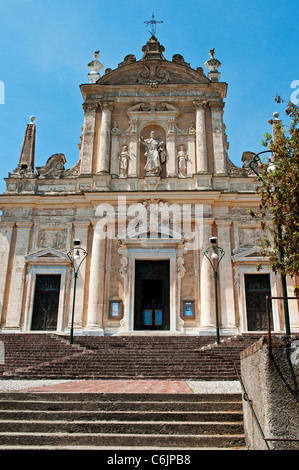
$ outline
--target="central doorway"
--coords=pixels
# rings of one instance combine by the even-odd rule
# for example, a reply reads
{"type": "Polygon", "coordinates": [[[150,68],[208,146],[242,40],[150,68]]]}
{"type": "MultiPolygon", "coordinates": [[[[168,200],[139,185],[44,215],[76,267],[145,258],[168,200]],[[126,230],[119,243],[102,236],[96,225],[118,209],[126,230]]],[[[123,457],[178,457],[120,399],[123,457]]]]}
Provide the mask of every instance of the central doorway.
{"type": "Polygon", "coordinates": [[[135,301],[134,324],[134,330],[170,330],[170,273],[169,260],[158,261],[150,260],[136,260],[135,269],[135,301]]]}

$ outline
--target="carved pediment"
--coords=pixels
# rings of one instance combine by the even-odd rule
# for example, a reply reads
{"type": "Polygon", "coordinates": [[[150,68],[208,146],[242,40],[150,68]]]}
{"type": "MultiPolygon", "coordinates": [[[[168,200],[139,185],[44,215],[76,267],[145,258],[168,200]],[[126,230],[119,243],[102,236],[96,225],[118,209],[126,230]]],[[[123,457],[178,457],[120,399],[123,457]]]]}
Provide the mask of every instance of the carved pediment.
{"type": "Polygon", "coordinates": [[[145,84],[149,85],[162,84],[203,84],[211,82],[201,71],[198,71],[191,68],[178,62],[173,62],[152,60],[144,62],[141,61],[129,63],[107,73],[97,81],[97,84],[114,85],[128,85],[145,84]]]}
{"type": "Polygon", "coordinates": [[[28,264],[69,264],[70,261],[66,253],[63,252],[54,248],[49,247],[31,253],[24,258],[28,264]]]}
{"type": "Polygon", "coordinates": [[[238,251],[234,251],[234,256],[232,256],[232,260],[234,263],[253,262],[261,261],[262,260],[267,261],[267,258],[263,257],[258,246],[256,246],[246,249],[242,249],[238,251]]]}
{"type": "Polygon", "coordinates": [[[179,110],[175,107],[174,106],[167,103],[151,103],[143,102],[135,105],[128,109],[128,113],[129,115],[133,113],[148,113],[157,112],[155,113],[165,112],[177,115],[179,114],[179,110]]]}

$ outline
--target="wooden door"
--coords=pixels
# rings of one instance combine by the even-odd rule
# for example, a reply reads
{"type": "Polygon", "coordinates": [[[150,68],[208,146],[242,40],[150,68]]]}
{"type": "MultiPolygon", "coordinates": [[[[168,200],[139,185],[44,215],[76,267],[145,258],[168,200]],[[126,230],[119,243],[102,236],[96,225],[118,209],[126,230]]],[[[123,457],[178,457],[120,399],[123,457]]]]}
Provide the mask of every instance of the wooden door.
{"type": "MultiPolygon", "coordinates": [[[[270,278],[270,274],[245,274],[245,280],[246,302],[248,331],[258,331],[267,329],[266,302],[266,296],[271,296],[270,278]]],[[[271,328],[272,326],[272,318],[271,301],[270,303],[270,308],[271,328]]]]}
{"type": "Polygon", "coordinates": [[[35,292],[33,310],[31,330],[57,330],[57,324],[59,301],[61,275],[36,275],[36,281],[35,292]]]}

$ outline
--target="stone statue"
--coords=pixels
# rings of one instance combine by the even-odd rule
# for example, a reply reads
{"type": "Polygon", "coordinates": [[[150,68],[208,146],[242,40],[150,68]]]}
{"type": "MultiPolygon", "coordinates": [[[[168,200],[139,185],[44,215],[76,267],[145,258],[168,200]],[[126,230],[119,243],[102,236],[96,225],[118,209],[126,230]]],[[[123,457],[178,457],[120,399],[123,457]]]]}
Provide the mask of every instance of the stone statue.
{"type": "Polygon", "coordinates": [[[127,177],[128,168],[128,164],[130,157],[127,145],[123,145],[121,152],[118,154],[119,160],[119,166],[120,174],[119,176],[124,178],[127,177]]]}
{"type": "Polygon", "coordinates": [[[141,135],[140,140],[147,148],[145,154],[147,157],[147,162],[145,168],[147,176],[159,176],[161,169],[161,163],[164,163],[166,159],[166,152],[164,146],[164,142],[160,142],[156,137],[154,131],[151,131],[149,139],[144,139],[141,135]]]}
{"type": "Polygon", "coordinates": [[[187,175],[187,167],[188,155],[187,155],[185,150],[185,146],[183,144],[179,146],[179,149],[177,157],[178,159],[178,172],[180,177],[186,177],[187,175]]]}

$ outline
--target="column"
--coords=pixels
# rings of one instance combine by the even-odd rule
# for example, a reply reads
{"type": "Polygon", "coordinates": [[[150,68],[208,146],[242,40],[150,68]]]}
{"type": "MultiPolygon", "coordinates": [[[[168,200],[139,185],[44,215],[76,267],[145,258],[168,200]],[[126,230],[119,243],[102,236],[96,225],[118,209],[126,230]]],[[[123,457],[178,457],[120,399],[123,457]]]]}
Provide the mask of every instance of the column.
{"type": "Polygon", "coordinates": [[[88,311],[87,328],[103,332],[103,318],[104,296],[105,274],[106,242],[106,238],[102,239],[98,234],[96,224],[99,221],[95,221],[94,224],[93,241],[92,246],[90,270],[89,295],[88,306],[88,311]]]}
{"type": "Polygon", "coordinates": [[[12,264],[12,268],[10,282],[8,288],[8,299],[5,329],[20,329],[20,323],[22,312],[22,305],[24,288],[25,278],[25,256],[27,255],[32,224],[27,222],[16,222],[16,231],[17,229],[14,254],[14,258],[12,264]]]}
{"type": "Polygon", "coordinates": [[[213,219],[203,219],[202,224],[202,241],[203,239],[202,248],[200,254],[200,284],[201,306],[201,330],[206,330],[214,332],[216,325],[215,302],[214,283],[213,270],[208,259],[204,255],[205,250],[210,246],[209,238],[212,236],[212,231],[213,219]]]}
{"type": "MultiPolygon", "coordinates": [[[[74,329],[82,329],[82,324],[84,309],[85,276],[87,264],[85,259],[81,265],[78,274],[76,286],[75,308],[74,315],[74,329]]],[[[88,228],[89,222],[83,221],[74,221],[74,239],[79,239],[81,242],[80,247],[87,251],[87,246],[88,228]]],[[[73,268],[72,271],[72,283],[70,291],[71,295],[70,296],[69,315],[68,322],[70,328],[71,322],[71,318],[73,297],[74,289],[73,291],[74,283],[73,268]]],[[[79,249],[80,256],[82,260],[83,254],[79,249]]],[[[74,263],[80,262],[80,259],[74,263]]]]}
{"type": "Polygon", "coordinates": [[[214,162],[214,175],[226,175],[226,159],[224,149],[224,137],[222,117],[223,113],[224,103],[222,102],[210,102],[209,104],[211,109],[212,127],[213,148],[214,162]]]}
{"type": "Polygon", "coordinates": [[[96,103],[83,103],[84,115],[84,121],[82,142],[81,155],[81,174],[88,175],[92,174],[93,166],[93,154],[95,134],[95,127],[96,111],[98,104],[96,103]]]}
{"type": "Polygon", "coordinates": [[[195,101],[194,103],[196,111],[196,153],[197,173],[208,173],[207,151],[206,138],[205,119],[205,115],[206,103],[205,102],[195,101]]]}
{"type": "Polygon", "coordinates": [[[234,293],[234,285],[233,270],[231,258],[232,247],[231,246],[231,220],[216,221],[218,235],[217,244],[226,252],[219,265],[219,296],[221,308],[221,328],[232,330],[233,334],[236,330],[235,306],[234,293]]]}
{"type": "Polygon", "coordinates": [[[111,121],[111,107],[109,103],[102,103],[102,116],[100,134],[100,139],[98,160],[97,171],[98,173],[102,173],[104,174],[109,173],[109,157],[110,143],[111,121]]]}

